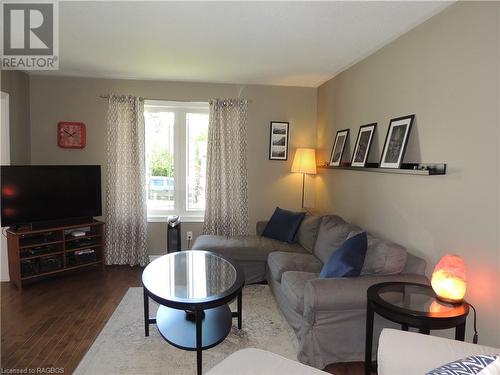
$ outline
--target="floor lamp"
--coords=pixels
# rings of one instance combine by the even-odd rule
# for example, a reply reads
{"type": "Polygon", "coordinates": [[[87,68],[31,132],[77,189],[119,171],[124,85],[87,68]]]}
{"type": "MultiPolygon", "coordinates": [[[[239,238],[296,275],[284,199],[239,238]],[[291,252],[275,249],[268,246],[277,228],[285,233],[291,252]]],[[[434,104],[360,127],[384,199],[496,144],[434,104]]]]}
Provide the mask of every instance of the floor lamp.
{"type": "Polygon", "coordinates": [[[304,208],[304,198],[305,176],[307,174],[316,174],[316,168],[315,149],[309,148],[297,148],[292,165],[291,172],[294,173],[302,173],[303,180],[302,183],[302,208],[304,208]]]}

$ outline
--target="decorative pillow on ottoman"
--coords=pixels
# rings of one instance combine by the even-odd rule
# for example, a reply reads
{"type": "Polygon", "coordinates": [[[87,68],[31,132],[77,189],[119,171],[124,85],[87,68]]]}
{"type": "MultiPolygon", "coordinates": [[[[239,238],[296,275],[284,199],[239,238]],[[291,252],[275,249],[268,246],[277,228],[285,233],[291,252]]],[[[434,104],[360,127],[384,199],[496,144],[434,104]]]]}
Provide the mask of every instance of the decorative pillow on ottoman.
{"type": "Polygon", "coordinates": [[[305,215],[305,212],[295,212],[284,210],[278,207],[276,207],[275,211],[266,226],[261,236],[263,236],[285,242],[293,243],[295,235],[305,215]]]}
{"type": "Polygon", "coordinates": [[[498,356],[488,355],[475,355],[449,363],[427,373],[426,375],[496,375],[500,374],[500,360],[498,356]]]}
{"type": "Polygon", "coordinates": [[[367,232],[361,232],[352,237],[348,238],[339,248],[332,253],[328,261],[324,265],[319,276],[321,278],[344,277],[354,277],[360,275],[364,262],[367,250],[367,232]]]}

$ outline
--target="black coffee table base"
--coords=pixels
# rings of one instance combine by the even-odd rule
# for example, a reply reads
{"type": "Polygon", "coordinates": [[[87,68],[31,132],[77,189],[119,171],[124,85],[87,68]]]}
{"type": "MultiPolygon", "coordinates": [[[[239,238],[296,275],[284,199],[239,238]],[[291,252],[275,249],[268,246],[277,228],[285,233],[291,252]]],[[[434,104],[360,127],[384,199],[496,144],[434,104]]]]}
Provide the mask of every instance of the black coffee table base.
{"type": "Polygon", "coordinates": [[[237,297],[237,311],[232,313],[227,303],[214,308],[202,310],[194,310],[194,320],[188,319],[186,311],[169,307],[162,305],[159,306],[156,318],[149,318],[149,296],[146,288],[143,288],[144,308],[145,336],[149,336],[149,324],[156,324],[161,335],[168,343],[180,349],[197,352],[197,374],[201,375],[202,371],[202,350],[208,349],[215,346],[224,340],[230,332],[232,325],[232,319],[237,318],[238,329],[242,329],[242,292],[240,291],[237,297]]]}
{"type": "MultiPolygon", "coordinates": [[[[159,331],[163,338],[172,345],[183,350],[197,350],[196,329],[197,329],[196,322],[186,319],[186,313],[182,310],[178,310],[164,306],[160,306],[157,313],[156,322],[159,331]]],[[[212,309],[204,310],[206,316],[202,319],[201,330],[201,349],[204,350],[212,347],[223,341],[225,337],[229,334],[232,324],[231,313],[230,309],[226,304],[212,309]]]]}

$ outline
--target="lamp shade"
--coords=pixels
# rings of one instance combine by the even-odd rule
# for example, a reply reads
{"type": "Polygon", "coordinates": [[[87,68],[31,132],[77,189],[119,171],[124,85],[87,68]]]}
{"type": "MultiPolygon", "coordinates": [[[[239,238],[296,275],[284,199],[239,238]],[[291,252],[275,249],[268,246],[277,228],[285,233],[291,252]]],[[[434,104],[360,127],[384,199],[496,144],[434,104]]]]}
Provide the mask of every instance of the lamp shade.
{"type": "Polygon", "coordinates": [[[435,267],[432,275],[431,284],[438,298],[447,302],[457,303],[462,301],[466,292],[466,268],[465,263],[462,258],[456,255],[449,254],[442,257],[435,267]]]}
{"type": "Polygon", "coordinates": [[[295,154],[294,159],[292,165],[291,172],[295,173],[296,172],[301,173],[312,174],[316,174],[316,168],[315,149],[309,148],[297,148],[295,154]]]}

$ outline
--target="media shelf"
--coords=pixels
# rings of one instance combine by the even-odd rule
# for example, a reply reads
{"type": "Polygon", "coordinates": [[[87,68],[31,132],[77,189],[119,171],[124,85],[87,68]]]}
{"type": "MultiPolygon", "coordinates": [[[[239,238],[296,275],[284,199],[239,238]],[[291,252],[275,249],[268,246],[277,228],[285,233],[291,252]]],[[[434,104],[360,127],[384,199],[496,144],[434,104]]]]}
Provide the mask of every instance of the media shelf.
{"type": "Polygon", "coordinates": [[[28,228],[23,228],[16,230],[7,230],[9,273],[11,282],[21,290],[24,282],[69,271],[92,266],[99,266],[104,267],[104,222],[95,220],[91,222],[75,225],[60,226],[51,228],[32,230],[28,228]],[[70,233],[77,230],[85,231],[85,235],[80,237],[74,237],[70,233]]]}
{"type": "Polygon", "coordinates": [[[47,272],[43,274],[39,274],[30,276],[22,277],[21,280],[30,280],[38,278],[42,276],[46,276],[60,273],[64,271],[69,271],[78,269],[91,266],[97,265],[101,265],[103,263],[100,261],[94,261],[96,262],[91,262],[76,266],[73,266],[67,267],[63,270],[56,270],[47,272]]]}
{"type": "Polygon", "coordinates": [[[84,245],[76,247],[66,248],[66,253],[71,252],[87,249],[91,249],[100,247],[103,245],[94,243],[95,244],[84,245]]]}
{"type": "Polygon", "coordinates": [[[59,255],[64,254],[64,251],[58,251],[56,252],[50,252],[38,255],[26,256],[22,256],[21,254],[20,260],[27,260],[41,258],[51,256],[59,255]]]}
{"type": "Polygon", "coordinates": [[[22,248],[29,248],[38,247],[44,245],[49,245],[62,243],[64,242],[61,238],[61,240],[52,239],[48,240],[44,236],[43,239],[39,239],[38,235],[33,237],[24,241],[21,239],[19,243],[21,249],[22,248]]]}
{"type": "Polygon", "coordinates": [[[83,239],[89,239],[98,237],[102,236],[99,234],[95,234],[93,235],[88,235],[80,237],[75,237],[77,238],[70,236],[72,235],[66,235],[65,240],[67,243],[70,242],[79,241],[83,239]]]}

